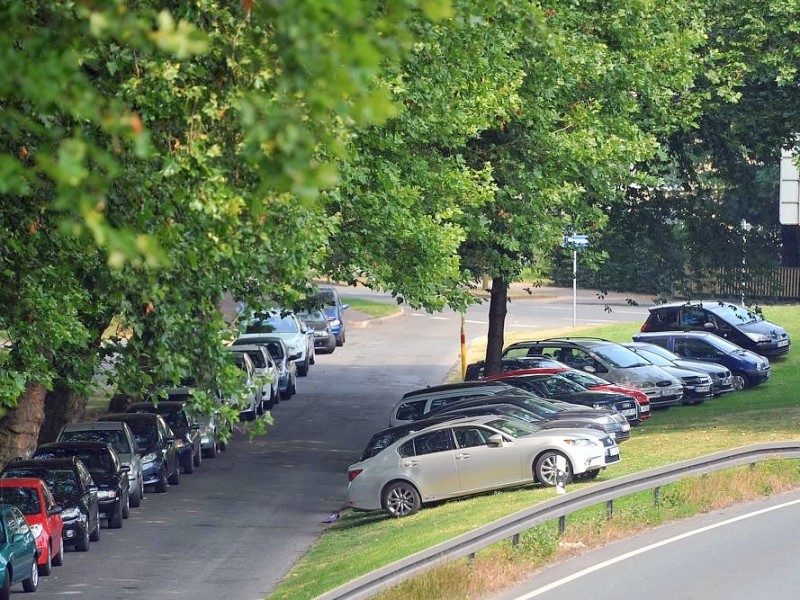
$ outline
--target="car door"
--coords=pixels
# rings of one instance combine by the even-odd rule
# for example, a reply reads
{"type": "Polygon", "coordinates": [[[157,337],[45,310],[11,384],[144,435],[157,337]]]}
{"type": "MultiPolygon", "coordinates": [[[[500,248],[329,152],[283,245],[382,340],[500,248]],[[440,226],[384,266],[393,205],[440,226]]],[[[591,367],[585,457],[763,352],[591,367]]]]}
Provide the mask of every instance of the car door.
{"type": "Polygon", "coordinates": [[[688,339],[675,338],[674,343],[674,349],[675,353],[683,357],[704,361],[719,362],[724,357],[720,351],[704,340],[692,338],[688,339]]]}
{"type": "Polygon", "coordinates": [[[87,509],[89,517],[89,530],[93,532],[95,527],[99,527],[99,502],[97,494],[97,487],[88,471],[82,463],[78,463],[76,466],[84,504],[87,509]]]}
{"type": "Polygon", "coordinates": [[[411,439],[400,447],[399,472],[416,484],[424,501],[454,495],[458,495],[461,491],[457,469],[455,463],[455,448],[450,429],[442,429],[421,434],[411,439]]]}
{"type": "Polygon", "coordinates": [[[159,443],[162,449],[162,454],[167,470],[168,475],[178,472],[179,468],[178,463],[177,447],[175,441],[175,435],[162,418],[158,418],[157,421],[159,443]]]}
{"type": "Polygon", "coordinates": [[[504,486],[526,480],[531,482],[533,474],[529,473],[527,477],[523,476],[518,447],[512,441],[501,446],[489,446],[489,437],[497,432],[481,427],[472,425],[452,428],[457,447],[455,458],[461,489],[465,492],[475,492],[504,486]]]}
{"type": "Polygon", "coordinates": [[[33,539],[28,525],[22,513],[15,507],[11,506],[6,514],[8,532],[11,552],[10,555],[15,581],[20,581],[28,577],[32,569],[32,561],[36,561],[35,554],[35,544],[32,544],[33,539]]]}
{"type": "Polygon", "coordinates": [[[42,484],[41,491],[44,501],[43,505],[45,510],[48,529],[52,537],[55,551],[57,552],[59,540],[61,540],[63,528],[63,521],[60,510],[56,510],[57,504],[50,490],[46,484],[42,484]]]}

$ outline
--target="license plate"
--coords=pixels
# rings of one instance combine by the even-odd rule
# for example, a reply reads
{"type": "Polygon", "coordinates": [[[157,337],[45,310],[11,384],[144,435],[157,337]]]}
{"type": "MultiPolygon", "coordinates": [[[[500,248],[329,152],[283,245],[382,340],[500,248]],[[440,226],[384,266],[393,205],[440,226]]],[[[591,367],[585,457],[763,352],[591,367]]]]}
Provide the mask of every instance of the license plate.
{"type": "Polygon", "coordinates": [[[777,343],[777,347],[779,348],[784,347],[789,345],[789,340],[781,340],[777,343]]]}
{"type": "Polygon", "coordinates": [[[632,416],[636,416],[636,409],[634,408],[632,409],[625,409],[620,411],[620,413],[624,416],[628,417],[632,416]]]}
{"type": "Polygon", "coordinates": [[[640,413],[649,413],[650,411],[650,405],[648,404],[646,405],[642,405],[640,408],[640,413]]]}
{"type": "Polygon", "coordinates": [[[698,386],[696,387],[696,391],[702,393],[707,392],[710,390],[710,386],[704,385],[706,386],[698,386]]]}
{"type": "Polygon", "coordinates": [[[618,456],[619,454],[619,448],[617,447],[612,447],[607,450],[607,455],[610,456],[618,456]]]}

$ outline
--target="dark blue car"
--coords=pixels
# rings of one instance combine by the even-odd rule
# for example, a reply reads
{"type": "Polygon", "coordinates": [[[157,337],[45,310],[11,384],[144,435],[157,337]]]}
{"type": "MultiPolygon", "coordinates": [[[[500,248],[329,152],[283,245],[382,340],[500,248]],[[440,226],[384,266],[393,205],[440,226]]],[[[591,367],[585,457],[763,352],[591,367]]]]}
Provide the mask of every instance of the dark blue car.
{"type": "Polygon", "coordinates": [[[331,330],[336,340],[336,346],[343,346],[345,342],[345,325],[342,312],[349,307],[349,304],[343,304],[335,288],[327,286],[320,286],[317,291],[316,298],[329,322],[331,330]]]}
{"type": "Polygon", "coordinates": [[[738,378],[740,387],[748,387],[760,384],[768,380],[771,374],[771,367],[768,359],[711,333],[678,331],[666,331],[668,332],[640,333],[633,336],[633,340],[637,342],[649,342],[667,349],[683,358],[721,364],[728,368],[736,379],[738,378]]]}

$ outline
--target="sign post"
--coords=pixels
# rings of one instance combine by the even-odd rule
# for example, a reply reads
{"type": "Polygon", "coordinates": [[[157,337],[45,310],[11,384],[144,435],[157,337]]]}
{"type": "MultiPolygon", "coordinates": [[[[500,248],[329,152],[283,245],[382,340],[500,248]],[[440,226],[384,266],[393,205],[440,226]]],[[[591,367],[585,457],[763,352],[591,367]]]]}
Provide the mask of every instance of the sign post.
{"type": "Polygon", "coordinates": [[[562,246],[566,248],[572,248],[573,252],[573,329],[576,328],[577,302],[577,253],[578,249],[583,249],[588,247],[589,243],[588,235],[575,234],[568,230],[563,237],[562,246]]]}

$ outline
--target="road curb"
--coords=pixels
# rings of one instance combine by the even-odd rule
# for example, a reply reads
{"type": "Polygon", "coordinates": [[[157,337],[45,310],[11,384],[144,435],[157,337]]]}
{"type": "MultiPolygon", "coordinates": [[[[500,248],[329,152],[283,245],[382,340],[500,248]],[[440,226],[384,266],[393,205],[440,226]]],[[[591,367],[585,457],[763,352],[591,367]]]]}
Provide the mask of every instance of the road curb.
{"type": "Polygon", "coordinates": [[[394,314],[381,317],[367,318],[356,321],[355,320],[346,322],[347,326],[360,329],[368,328],[372,324],[395,319],[405,314],[405,311],[403,307],[399,306],[399,310],[394,314]]]}

